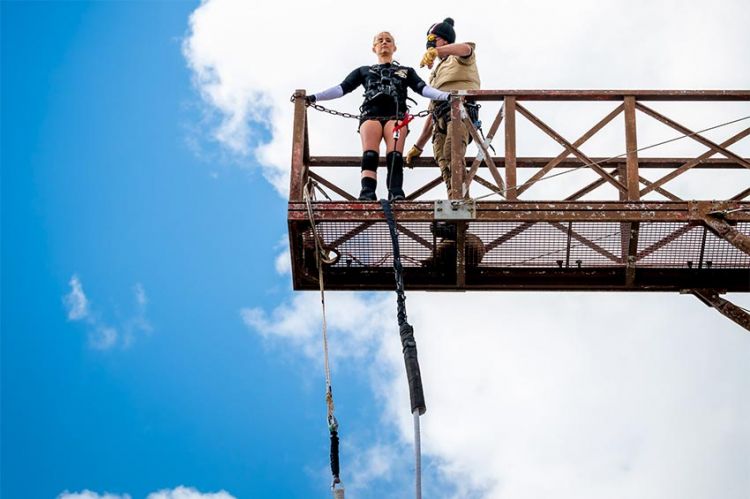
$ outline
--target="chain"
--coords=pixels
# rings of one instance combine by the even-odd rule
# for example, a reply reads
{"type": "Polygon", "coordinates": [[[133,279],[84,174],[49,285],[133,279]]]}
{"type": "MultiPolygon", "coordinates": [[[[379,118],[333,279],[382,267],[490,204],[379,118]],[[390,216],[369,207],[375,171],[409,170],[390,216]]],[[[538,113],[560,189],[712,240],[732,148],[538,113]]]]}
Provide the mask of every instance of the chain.
{"type": "MultiPolygon", "coordinates": [[[[321,105],[313,103],[306,103],[306,106],[310,107],[318,111],[326,113],[335,116],[346,118],[356,119],[359,120],[364,116],[338,111],[333,109],[329,109],[321,105]]],[[[380,120],[399,120],[398,116],[366,116],[367,119],[380,120]]],[[[427,110],[423,110],[413,116],[419,118],[424,118],[430,115],[431,111],[427,110]]],[[[290,102],[294,102],[299,97],[295,94],[290,97],[290,102]]]]}

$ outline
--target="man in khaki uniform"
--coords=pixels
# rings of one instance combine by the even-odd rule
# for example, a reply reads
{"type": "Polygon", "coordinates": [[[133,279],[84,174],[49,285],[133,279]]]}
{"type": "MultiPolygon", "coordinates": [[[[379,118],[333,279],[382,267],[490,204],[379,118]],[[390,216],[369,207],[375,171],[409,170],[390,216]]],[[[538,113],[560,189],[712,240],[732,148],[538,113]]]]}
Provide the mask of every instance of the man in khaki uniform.
{"type": "MultiPolygon", "coordinates": [[[[441,91],[462,90],[476,90],[480,88],[480,80],[476,62],[475,43],[455,43],[454,20],[447,17],[443,22],[432,25],[427,34],[427,48],[420,65],[432,69],[436,58],[440,60],[432,71],[429,82],[431,86],[441,91]]],[[[408,152],[405,159],[407,164],[420,155],[428,139],[432,136],[434,156],[440,168],[442,177],[445,182],[450,197],[451,191],[451,135],[454,124],[450,119],[450,104],[433,101],[430,105],[433,115],[426,120],[423,130],[415,144],[408,152]]],[[[459,151],[465,169],[465,154],[469,139],[469,133],[462,121],[457,123],[462,141],[459,151]]]]}

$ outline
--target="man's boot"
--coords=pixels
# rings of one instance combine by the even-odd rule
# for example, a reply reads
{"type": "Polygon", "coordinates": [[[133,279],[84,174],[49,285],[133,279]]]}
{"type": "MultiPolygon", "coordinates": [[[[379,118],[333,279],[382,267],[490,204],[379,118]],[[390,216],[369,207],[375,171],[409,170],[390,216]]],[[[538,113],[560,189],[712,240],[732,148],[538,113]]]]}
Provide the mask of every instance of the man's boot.
{"type": "Polygon", "coordinates": [[[403,157],[401,153],[397,151],[392,151],[386,155],[387,175],[388,197],[391,201],[405,200],[405,194],[403,190],[403,157]]]}

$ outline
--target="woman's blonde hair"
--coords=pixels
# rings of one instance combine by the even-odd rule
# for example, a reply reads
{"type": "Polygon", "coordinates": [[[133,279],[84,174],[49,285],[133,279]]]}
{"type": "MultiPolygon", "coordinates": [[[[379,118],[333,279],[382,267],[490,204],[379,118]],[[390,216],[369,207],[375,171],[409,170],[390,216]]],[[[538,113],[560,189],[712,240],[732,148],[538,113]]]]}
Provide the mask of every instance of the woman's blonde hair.
{"type": "Polygon", "coordinates": [[[395,37],[388,31],[381,31],[376,34],[373,39],[373,46],[375,45],[378,37],[383,34],[387,34],[392,40],[395,46],[395,37]]]}

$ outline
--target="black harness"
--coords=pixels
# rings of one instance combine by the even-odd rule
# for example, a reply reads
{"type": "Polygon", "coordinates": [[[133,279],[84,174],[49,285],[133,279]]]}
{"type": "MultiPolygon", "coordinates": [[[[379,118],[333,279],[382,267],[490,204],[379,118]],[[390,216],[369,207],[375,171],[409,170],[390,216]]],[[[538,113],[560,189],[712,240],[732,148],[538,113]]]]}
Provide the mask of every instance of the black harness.
{"type": "Polygon", "coordinates": [[[364,101],[360,109],[361,114],[375,115],[384,113],[393,115],[400,118],[409,110],[406,100],[416,103],[413,99],[407,97],[407,69],[395,62],[388,64],[380,64],[371,66],[365,81],[364,101]]]}
{"type": "MultiPolygon", "coordinates": [[[[433,109],[433,115],[436,125],[441,133],[446,133],[447,123],[451,121],[451,105],[450,101],[437,101],[433,109]]],[[[475,102],[467,101],[464,103],[469,119],[477,129],[481,129],[481,122],[479,119],[479,110],[481,106],[475,102]]]]}

